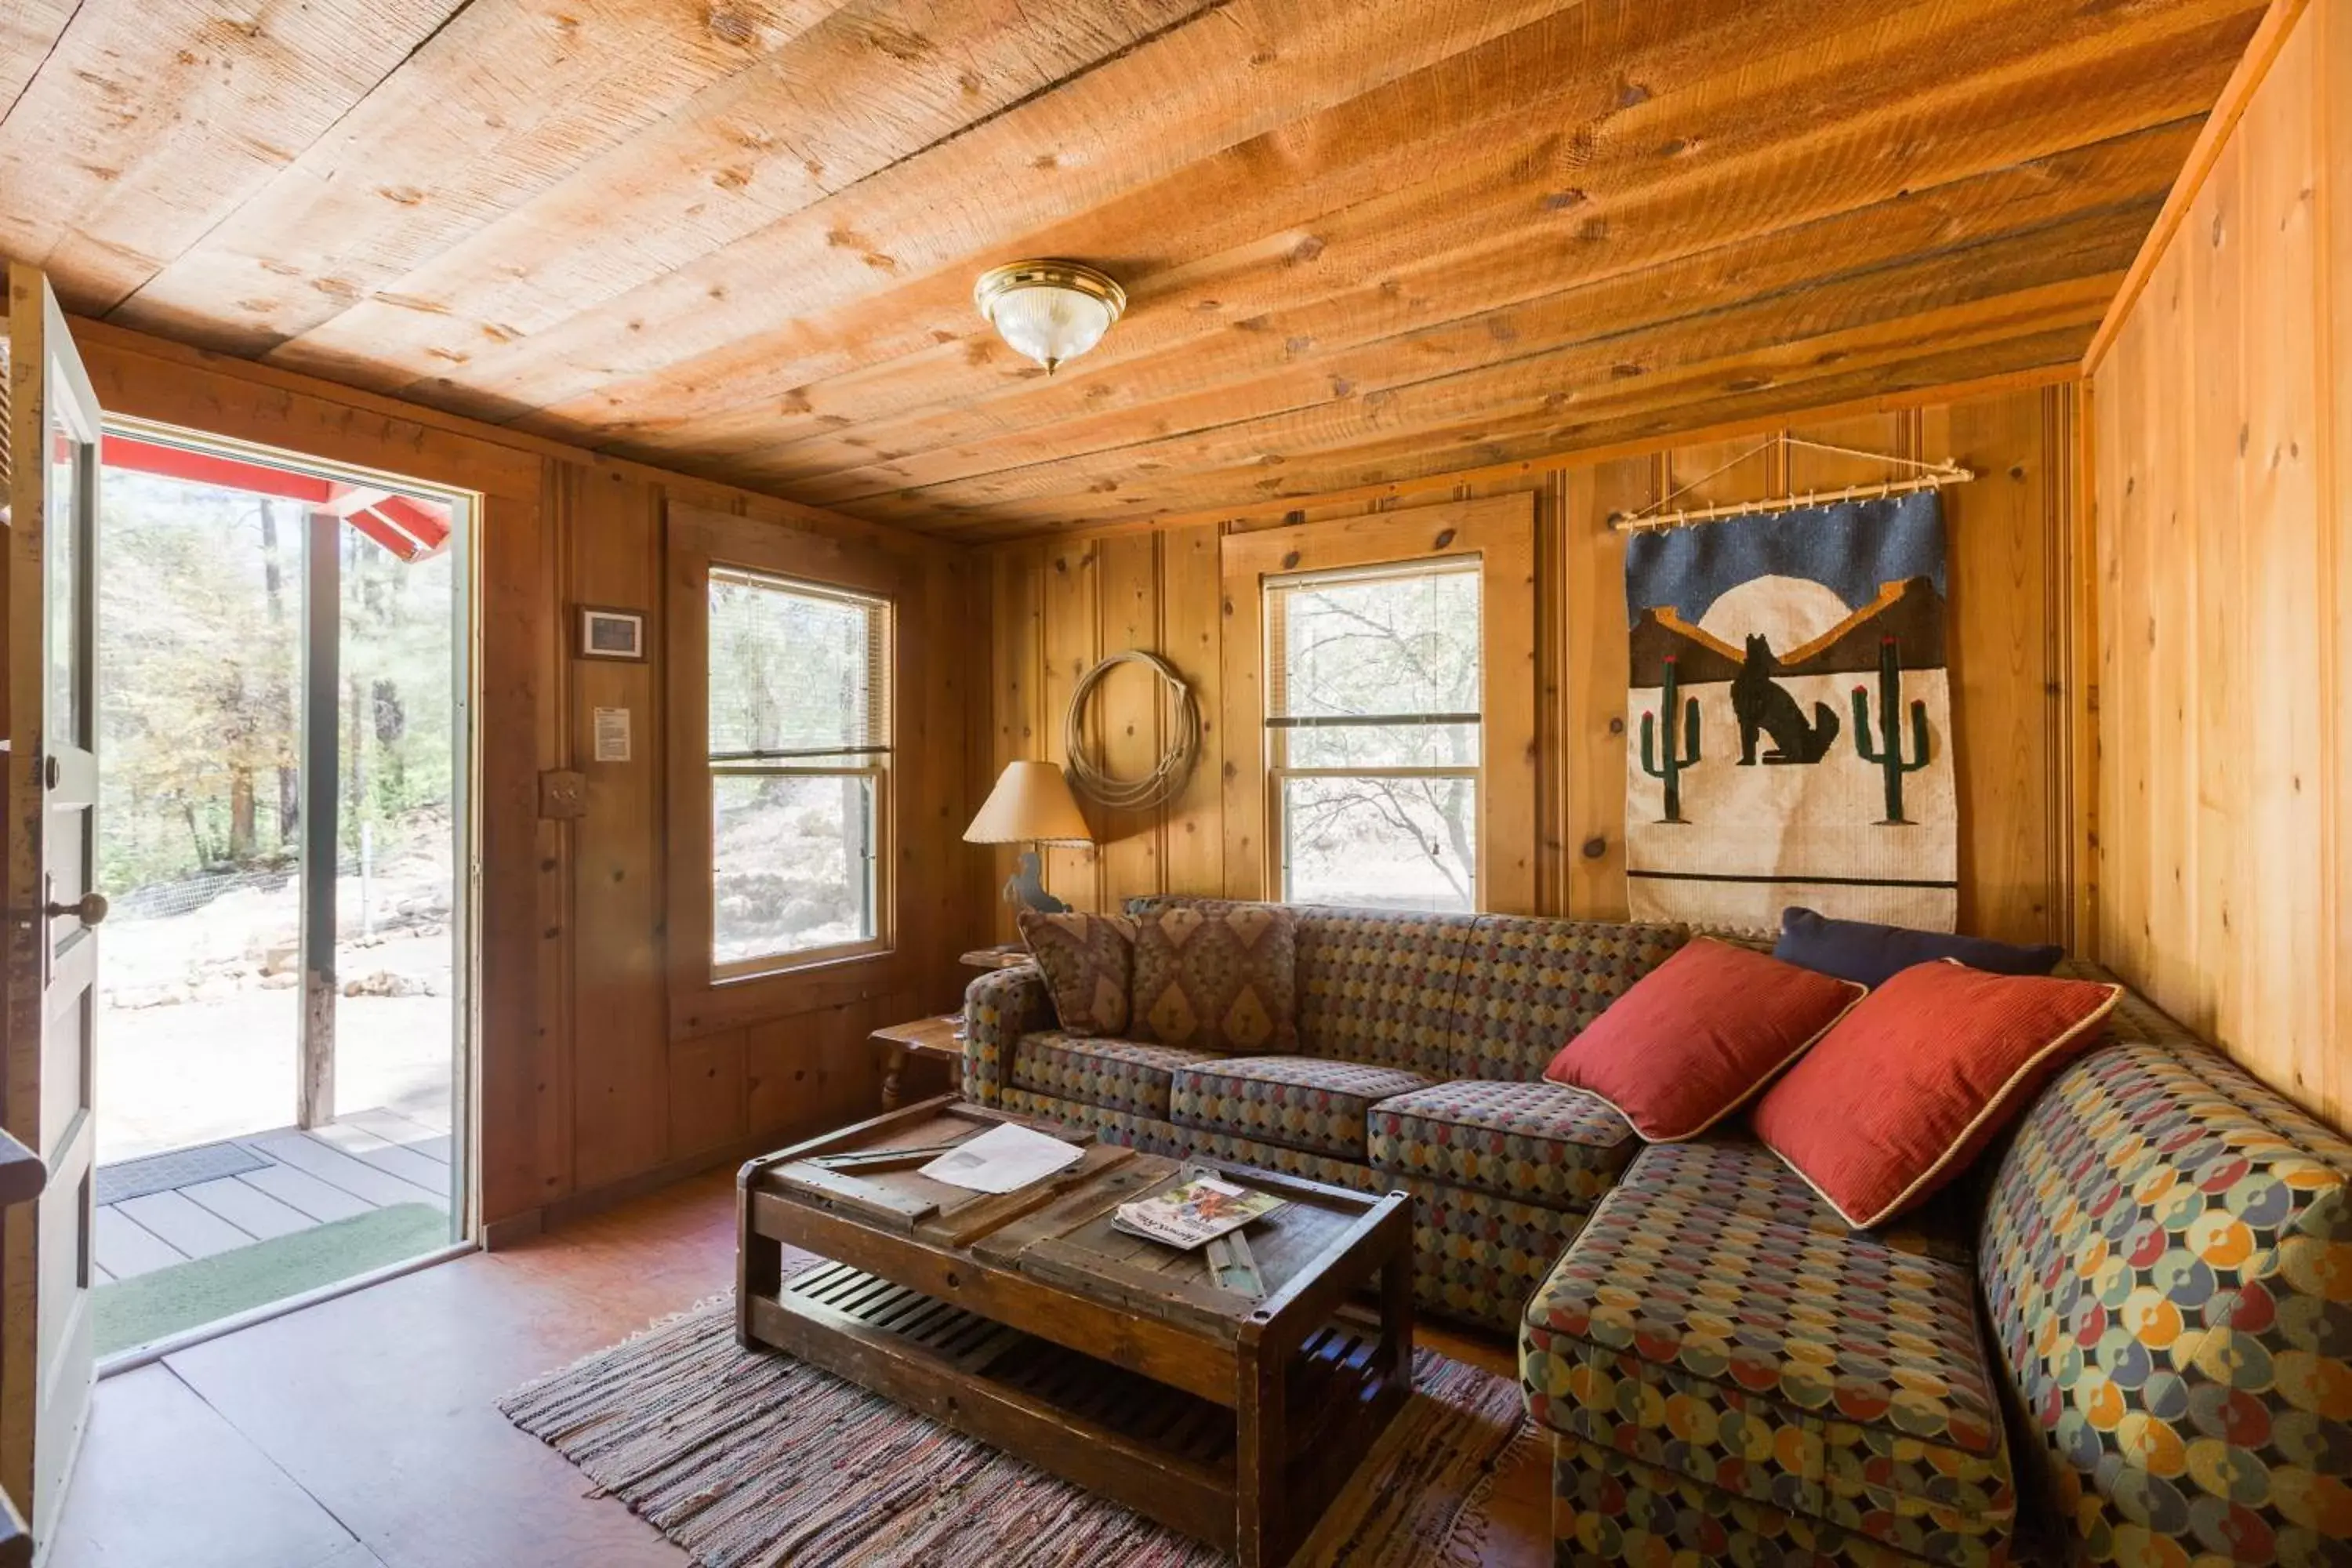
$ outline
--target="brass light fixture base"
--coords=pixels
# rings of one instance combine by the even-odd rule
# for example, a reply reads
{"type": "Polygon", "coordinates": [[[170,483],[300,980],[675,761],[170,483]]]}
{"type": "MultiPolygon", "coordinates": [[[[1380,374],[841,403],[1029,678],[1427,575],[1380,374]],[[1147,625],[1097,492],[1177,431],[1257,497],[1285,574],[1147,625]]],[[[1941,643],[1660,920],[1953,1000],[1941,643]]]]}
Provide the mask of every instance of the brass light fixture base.
{"type": "Polygon", "coordinates": [[[1081,262],[1052,259],[1026,259],[1001,265],[983,272],[976,281],[973,297],[975,304],[984,317],[993,320],[992,306],[999,297],[1016,289],[1041,286],[1066,288],[1090,296],[1108,304],[1113,325],[1124,312],[1128,300],[1123,288],[1108,275],[1081,262]]]}

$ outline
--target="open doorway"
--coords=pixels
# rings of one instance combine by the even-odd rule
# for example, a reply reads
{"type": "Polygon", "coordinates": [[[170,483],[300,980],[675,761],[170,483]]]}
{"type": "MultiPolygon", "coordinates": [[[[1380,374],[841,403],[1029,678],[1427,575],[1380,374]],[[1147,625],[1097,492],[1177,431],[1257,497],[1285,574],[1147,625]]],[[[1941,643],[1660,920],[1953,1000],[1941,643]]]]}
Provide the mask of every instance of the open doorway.
{"type": "Polygon", "coordinates": [[[95,1057],[98,1117],[94,1274],[98,1354],[105,1359],[447,1247],[467,1236],[468,744],[468,500],[384,476],[347,473],[142,427],[108,432],[98,521],[96,633],[100,884],[111,901],[100,955],[95,1057]]]}

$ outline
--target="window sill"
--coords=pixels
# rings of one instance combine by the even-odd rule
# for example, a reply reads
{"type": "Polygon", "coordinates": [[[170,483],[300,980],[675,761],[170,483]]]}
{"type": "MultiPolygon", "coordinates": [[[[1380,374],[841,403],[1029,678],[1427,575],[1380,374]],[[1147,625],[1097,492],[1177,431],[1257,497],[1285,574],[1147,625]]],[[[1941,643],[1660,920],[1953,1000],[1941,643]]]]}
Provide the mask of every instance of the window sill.
{"type": "Polygon", "coordinates": [[[854,946],[818,950],[773,962],[759,960],[710,972],[707,984],[715,991],[776,979],[826,972],[894,957],[895,946],[885,942],[854,946]]]}

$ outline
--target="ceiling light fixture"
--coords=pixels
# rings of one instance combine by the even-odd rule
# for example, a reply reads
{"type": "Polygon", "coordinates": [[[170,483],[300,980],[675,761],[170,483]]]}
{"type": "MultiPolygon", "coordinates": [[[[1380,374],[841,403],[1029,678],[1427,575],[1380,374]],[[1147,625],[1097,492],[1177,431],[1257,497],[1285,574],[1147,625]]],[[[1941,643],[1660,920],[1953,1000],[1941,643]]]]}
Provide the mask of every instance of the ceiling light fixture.
{"type": "Polygon", "coordinates": [[[994,268],[982,275],[974,287],[974,304],[1012,348],[1044,365],[1050,375],[1060,363],[1092,349],[1126,310],[1126,294],[1118,283],[1099,270],[1077,262],[1031,258],[994,268]]]}

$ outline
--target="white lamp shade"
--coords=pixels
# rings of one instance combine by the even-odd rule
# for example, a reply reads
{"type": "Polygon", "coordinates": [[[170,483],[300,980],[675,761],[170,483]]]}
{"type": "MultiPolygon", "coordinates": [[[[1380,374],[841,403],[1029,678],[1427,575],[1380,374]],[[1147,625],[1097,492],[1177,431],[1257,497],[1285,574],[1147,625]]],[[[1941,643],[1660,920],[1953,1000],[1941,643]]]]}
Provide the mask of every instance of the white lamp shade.
{"type": "Polygon", "coordinates": [[[1108,301],[1079,289],[1047,281],[1011,289],[992,300],[988,316],[1001,336],[1014,350],[1045,366],[1048,371],[1096,346],[1118,316],[1108,301]]]}
{"type": "Polygon", "coordinates": [[[1059,766],[1045,762],[1018,761],[1009,763],[963,836],[967,842],[988,844],[1032,842],[1091,844],[1093,836],[1059,766]]]}

